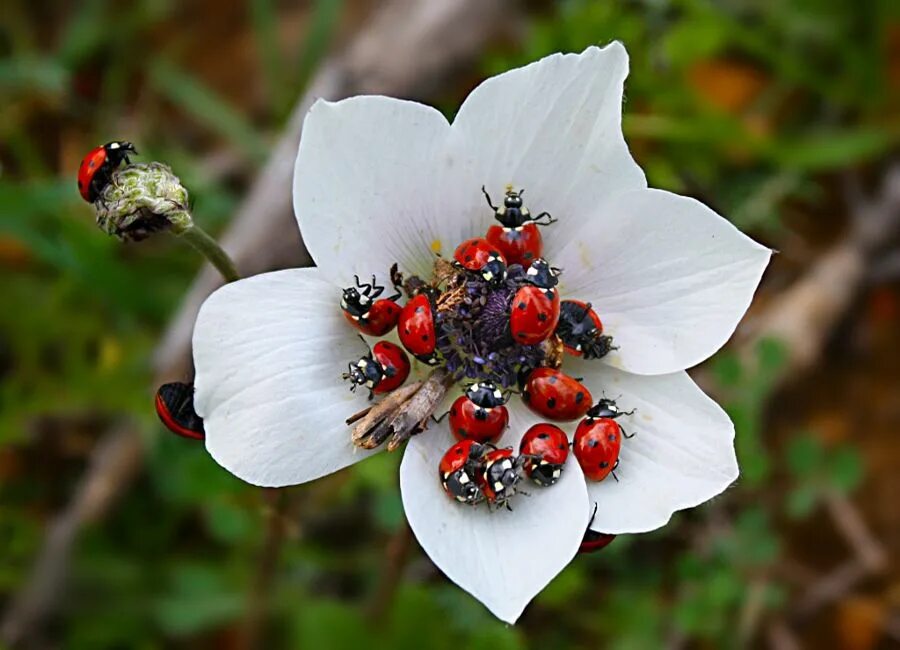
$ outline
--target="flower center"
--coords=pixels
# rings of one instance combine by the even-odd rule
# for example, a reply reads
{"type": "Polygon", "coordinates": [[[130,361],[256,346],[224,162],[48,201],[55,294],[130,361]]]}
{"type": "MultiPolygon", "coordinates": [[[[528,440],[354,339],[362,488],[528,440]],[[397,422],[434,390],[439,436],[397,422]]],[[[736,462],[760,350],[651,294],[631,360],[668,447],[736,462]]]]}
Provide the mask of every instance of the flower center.
{"type": "Polygon", "coordinates": [[[523,282],[524,273],[521,266],[513,265],[508,271],[506,279],[499,283],[487,281],[480,277],[461,273],[444,295],[449,298],[437,301],[435,320],[437,334],[436,347],[443,359],[446,368],[455,380],[478,380],[490,382],[506,388],[516,384],[521,374],[543,364],[546,354],[542,345],[520,345],[513,339],[510,328],[510,315],[513,298],[523,282]]]}

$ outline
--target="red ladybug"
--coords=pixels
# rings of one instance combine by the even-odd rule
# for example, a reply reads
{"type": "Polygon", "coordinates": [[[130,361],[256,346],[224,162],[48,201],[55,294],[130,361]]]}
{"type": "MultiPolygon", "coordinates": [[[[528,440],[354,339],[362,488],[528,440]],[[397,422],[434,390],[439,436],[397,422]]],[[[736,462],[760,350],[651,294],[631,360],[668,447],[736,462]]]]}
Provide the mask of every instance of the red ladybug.
{"type": "Polygon", "coordinates": [[[356,287],[350,287],[343,290],[341,302],[341,308],[347,320],[362,333],[372,336],[383,336],[393,329],[399,319],[401,310],[396,301],[400,296],[399,292],[388,298],[377,298],[384,292],[384,287],[376,284],[375,275],[370,283],[361,283],[358,276],[354,276],[356,287]]]}
{"type": "Polygon", "coordinates": [[[590,526],[595,518],[598,506],[596,504],[590,521],[586,530],[578,551],[580,553],[590,553],[598,551],[609,545],[616,537],[614,534],[602,533],[592,530],[590,526]]]}
{"type": "Polygon", "coordinates": [[[559,270],[550,266],[544,259],[535,259],[529,267],[525,275],[525,281],[529,283],[516,291],[511,304],[510,317],[510,330],[515,342],[524,345],[532,345],[542,342],[551,336],[556,328],[560,314],[560,299],[556,287],[559,270]]]}
{"type": "Polygon", "coordinates": [[[116,170],[123,161],[130,165],[129,153],[138,154],[131,142],[113,141],[93,149],[83,159],[78,170],[77,185],[80,193],[84,200],[91,203],[95,202],[104,188],[110,181],[112,172],[116,170]]]}
{"type": "Polygon", "coordinates": [[[164,425],[175,434],[192,439],[203,440],[205,436],[204,423],[194,409],[194,389],[193,384],[177,382],[163,384],[158,390],[155,399],[155,409],[158,416],[164,425]]]}
{"type": "Polygon", "coordinates": [[[548,225],[557,221],[549,213],[545,212],[533,217],[527,208],[523,206],[522,196],[524,190],[517,192],[508,185],[502,207],[495,206],[485,188],[482,189],[488,204],[494,212],[499,225],[491,225],[486,235],[486,239],[503,253],[508,264],[518,264],[526,266],[542,255],[542,237],[537,225],[548,225]]]}
{"type": "Polygon", "coordinates": [[[441,459],[439,466],[439,475],[443,489],[452,498],[462,503],[474,505],[483,500],[484,496],[479,486],[477,477],[483,464],[483,459],[488,448],[472,440],[463,440],[450,447],[441,459]]]}
{"type": "Polygon", "coordinates": [[[582,356],[586,359],[595,359],[603,357],[613,349],[612,337],[603,335],[603,326],[599,317],[593,309],[591,304],[576,300],[566,300],[561,303],[559,321],[555,331],[563,343],[565,351],[576,356],[582,356]]]}
{"type": "Polygon", "coordinates": [[[348,372],[342,375],[343,379],[351,381],[351,390],[355,390],[356,386],[364,386],[370,390],[369,399],[375,394],[390,392],[404,383],[410,373],[410,362],[404,350],[395,344],[385,341],[379,341],[373,347],[369,354],[360,358],[356,363],[348,363],[348,372]]]}
{"type": "Polygon", "coordinates": [[[504,505],[511,510],[508,501],[517,492],[516,487],[521,478],[523,465],[526,460],[522,457],[515,457],[512,448],[503,448],[490,451],[484,455],[483,463],[477,476],[479,486],[484,496],[491,505],[499,506],[504,505]]]}
{"type": "Polygon", "coordinates": [[[403,308],[399,316],[398,331],[401,342],[408,351],[424,362],[431,364],[435,364],[438,360],[435,354],[436,342],[434,312],[431,301],[426,294],[418,294],[409,300],[403,308]]]}
{"type": "Polygon", "coordinates": [[[615,418],[628,414],[620,411],[613,400],[602,399],[588,411],[587,416],[577,426],[573,441],[573,452],[587,478],[596,481],[603,481],[618,465],[622,436],[629,438],[633,436],[625,433],[615,418]]]}
{"type": "Polygon", "coordinates": [[[527,430],[520,443],[520,455],[526,458],[523,466],[525,474],[540,486],[550,486],[557,482],[561,475],[569,452],[569,442],[565,433],[557,426],[547,423],[540,423],[534,425],[527,430]]]}
{"type": "Polygon", "coordinates": [[[466,270],[480,274],[484,280],[493,284],[498,284],[504,281],[506,277],[507,264],[502,252],[485,239],[481,238],[474,238],[462,242],[457,248],[454,254],[454,258],[457,264],[466,270]]]}
{"type": "Polygon", "coordinates": [[[466,389],[466,393],[455,400],[449,411],[449,422],[452,433],[460,440],[469,439],[482,443],[497,441],[509,423],[509,414],[505,404],[506,400],[502,392],[493,384],[489,382],[474,383],[466,389]]]}
{"type": "Polygon", "coordinates": [[[525,383],[522,398],[531,410],[548,419],[555,421],[570,421],[583,417],[591,407],[592,399],[590,391],[579,381],[556,369],[542,367],[534,370],[529,374],[525,383]]]}

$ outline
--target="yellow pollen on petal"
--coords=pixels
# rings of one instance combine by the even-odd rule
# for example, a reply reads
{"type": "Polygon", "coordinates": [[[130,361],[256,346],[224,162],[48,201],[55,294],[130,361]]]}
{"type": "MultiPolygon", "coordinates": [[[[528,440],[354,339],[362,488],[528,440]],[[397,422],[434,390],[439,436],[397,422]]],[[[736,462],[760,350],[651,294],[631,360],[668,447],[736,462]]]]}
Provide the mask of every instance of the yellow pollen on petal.
{"type": "Polygon", "coordinates": [[[431,243],[430,247],[432,251],[436,254],[440,254],[442,249],[442,243],[440,239],[434,239],[431,243]]]}

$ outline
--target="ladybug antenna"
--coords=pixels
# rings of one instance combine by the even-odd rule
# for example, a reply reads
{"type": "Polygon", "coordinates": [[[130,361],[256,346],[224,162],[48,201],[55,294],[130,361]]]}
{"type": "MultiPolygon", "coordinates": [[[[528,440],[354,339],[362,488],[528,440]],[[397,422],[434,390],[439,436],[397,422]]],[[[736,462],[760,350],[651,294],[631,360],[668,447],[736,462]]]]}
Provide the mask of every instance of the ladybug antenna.
{"type": "Polygon", "coordinates": [[[490,196],[486,189],[485,185],[482,185],[481,189],[483,193],[490,208],[495,211],[498,209],[497,206],[494,205],[490,196]]]}
{"type": "Polygon", "coordinates": [[[531,221],[537,225],[543,226],[547,226],[557,222],[558,220],[557,218],[553,217],[550,213],[545,211],[532,218],[531,221]]]}

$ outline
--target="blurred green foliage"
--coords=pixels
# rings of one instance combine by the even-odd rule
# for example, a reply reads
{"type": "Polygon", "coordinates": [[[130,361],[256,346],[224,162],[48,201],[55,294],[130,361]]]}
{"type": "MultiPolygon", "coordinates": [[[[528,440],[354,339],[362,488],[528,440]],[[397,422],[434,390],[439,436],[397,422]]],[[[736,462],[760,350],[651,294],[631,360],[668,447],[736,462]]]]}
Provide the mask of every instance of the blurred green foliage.
{"type": "MultiPolygon", "coordinates": [[[[47,634],[68,648],[218,646],[239,630],[258,562],[267,514],[261,495],[218,467],[200,447],[166,435],[152,417],[149,354],[200,261],[171,241],[124,247],[97,232],[73,185],[73,152],[59,153],[62,143],[90,144],[127,134],[148,158],[168,161],[192,190],[198,223],[215,230],[227,221],[244,187],[229,175],[211,173],[200,150],[229,151],[245,177],[260,164],[291,106],[326,51],[347,3],[317,0],[298,56],[286,56],[276,44],[280,2],[249,0],[245,17],[257,50],[266,101],[255,118],[225,98],[179,61],[177,39],[164,48],[141,48],[178,17],[178,2],[89,0],[54,17],[53,35],[28,2],[7,0],[0,35],[0,260],[4,275],[0,333],[0,604],[16,593],[39,547],[46,517],[64,505],[85,463],[85,449],[103,427],[126,414],[140,422],[149,449],[148,468],[106,522],[90,528],[77,546],[70,592],[47,634]]],[[[517,628],[504,627],[468,596],[433,573],[426,558],[414,548],[409,573],[381,625],[372,627],[363,613],[381,574],[387,540],[403,521],[396,481],[397,457],[380,456],[308,488],[272,587],[275,632],[283,647],[406,647],[469,648],[580,647],[649,648],[679,639],[733,648],[752,607],[773,612],[784,606],[787,593],[775,570],[783,552],[783,518],[809,518],[828,490],[853,491],[864,477],[860,457],[852,447],[827,448],[815,435],[800,432],[781,450],[766,430],[767,404],[785,353],[772,341],[761,344],[753,368],[724,353],[711,366],[718,391],[735,422],[742,477],[725,495],[650,535],[620,538],[603,553],[579,558],[539,596],[517,628]]],[[[623,126],[651,184],[698,196],[778,248],[788,208],[815,211],[828,202],[827,174],[875,163],[895,147],[900,128],[889,91],[887,40],[900,6],[887,0],[788,0],[770,3],[692,0],[605,2],[577,0],[549,4],[531,20],[522,42],[486,53],[483,76],[556,52],[621,39],[632,55],[623,126]]],[[[440,98],[451,113],[462,97],[440,98]]]]}

